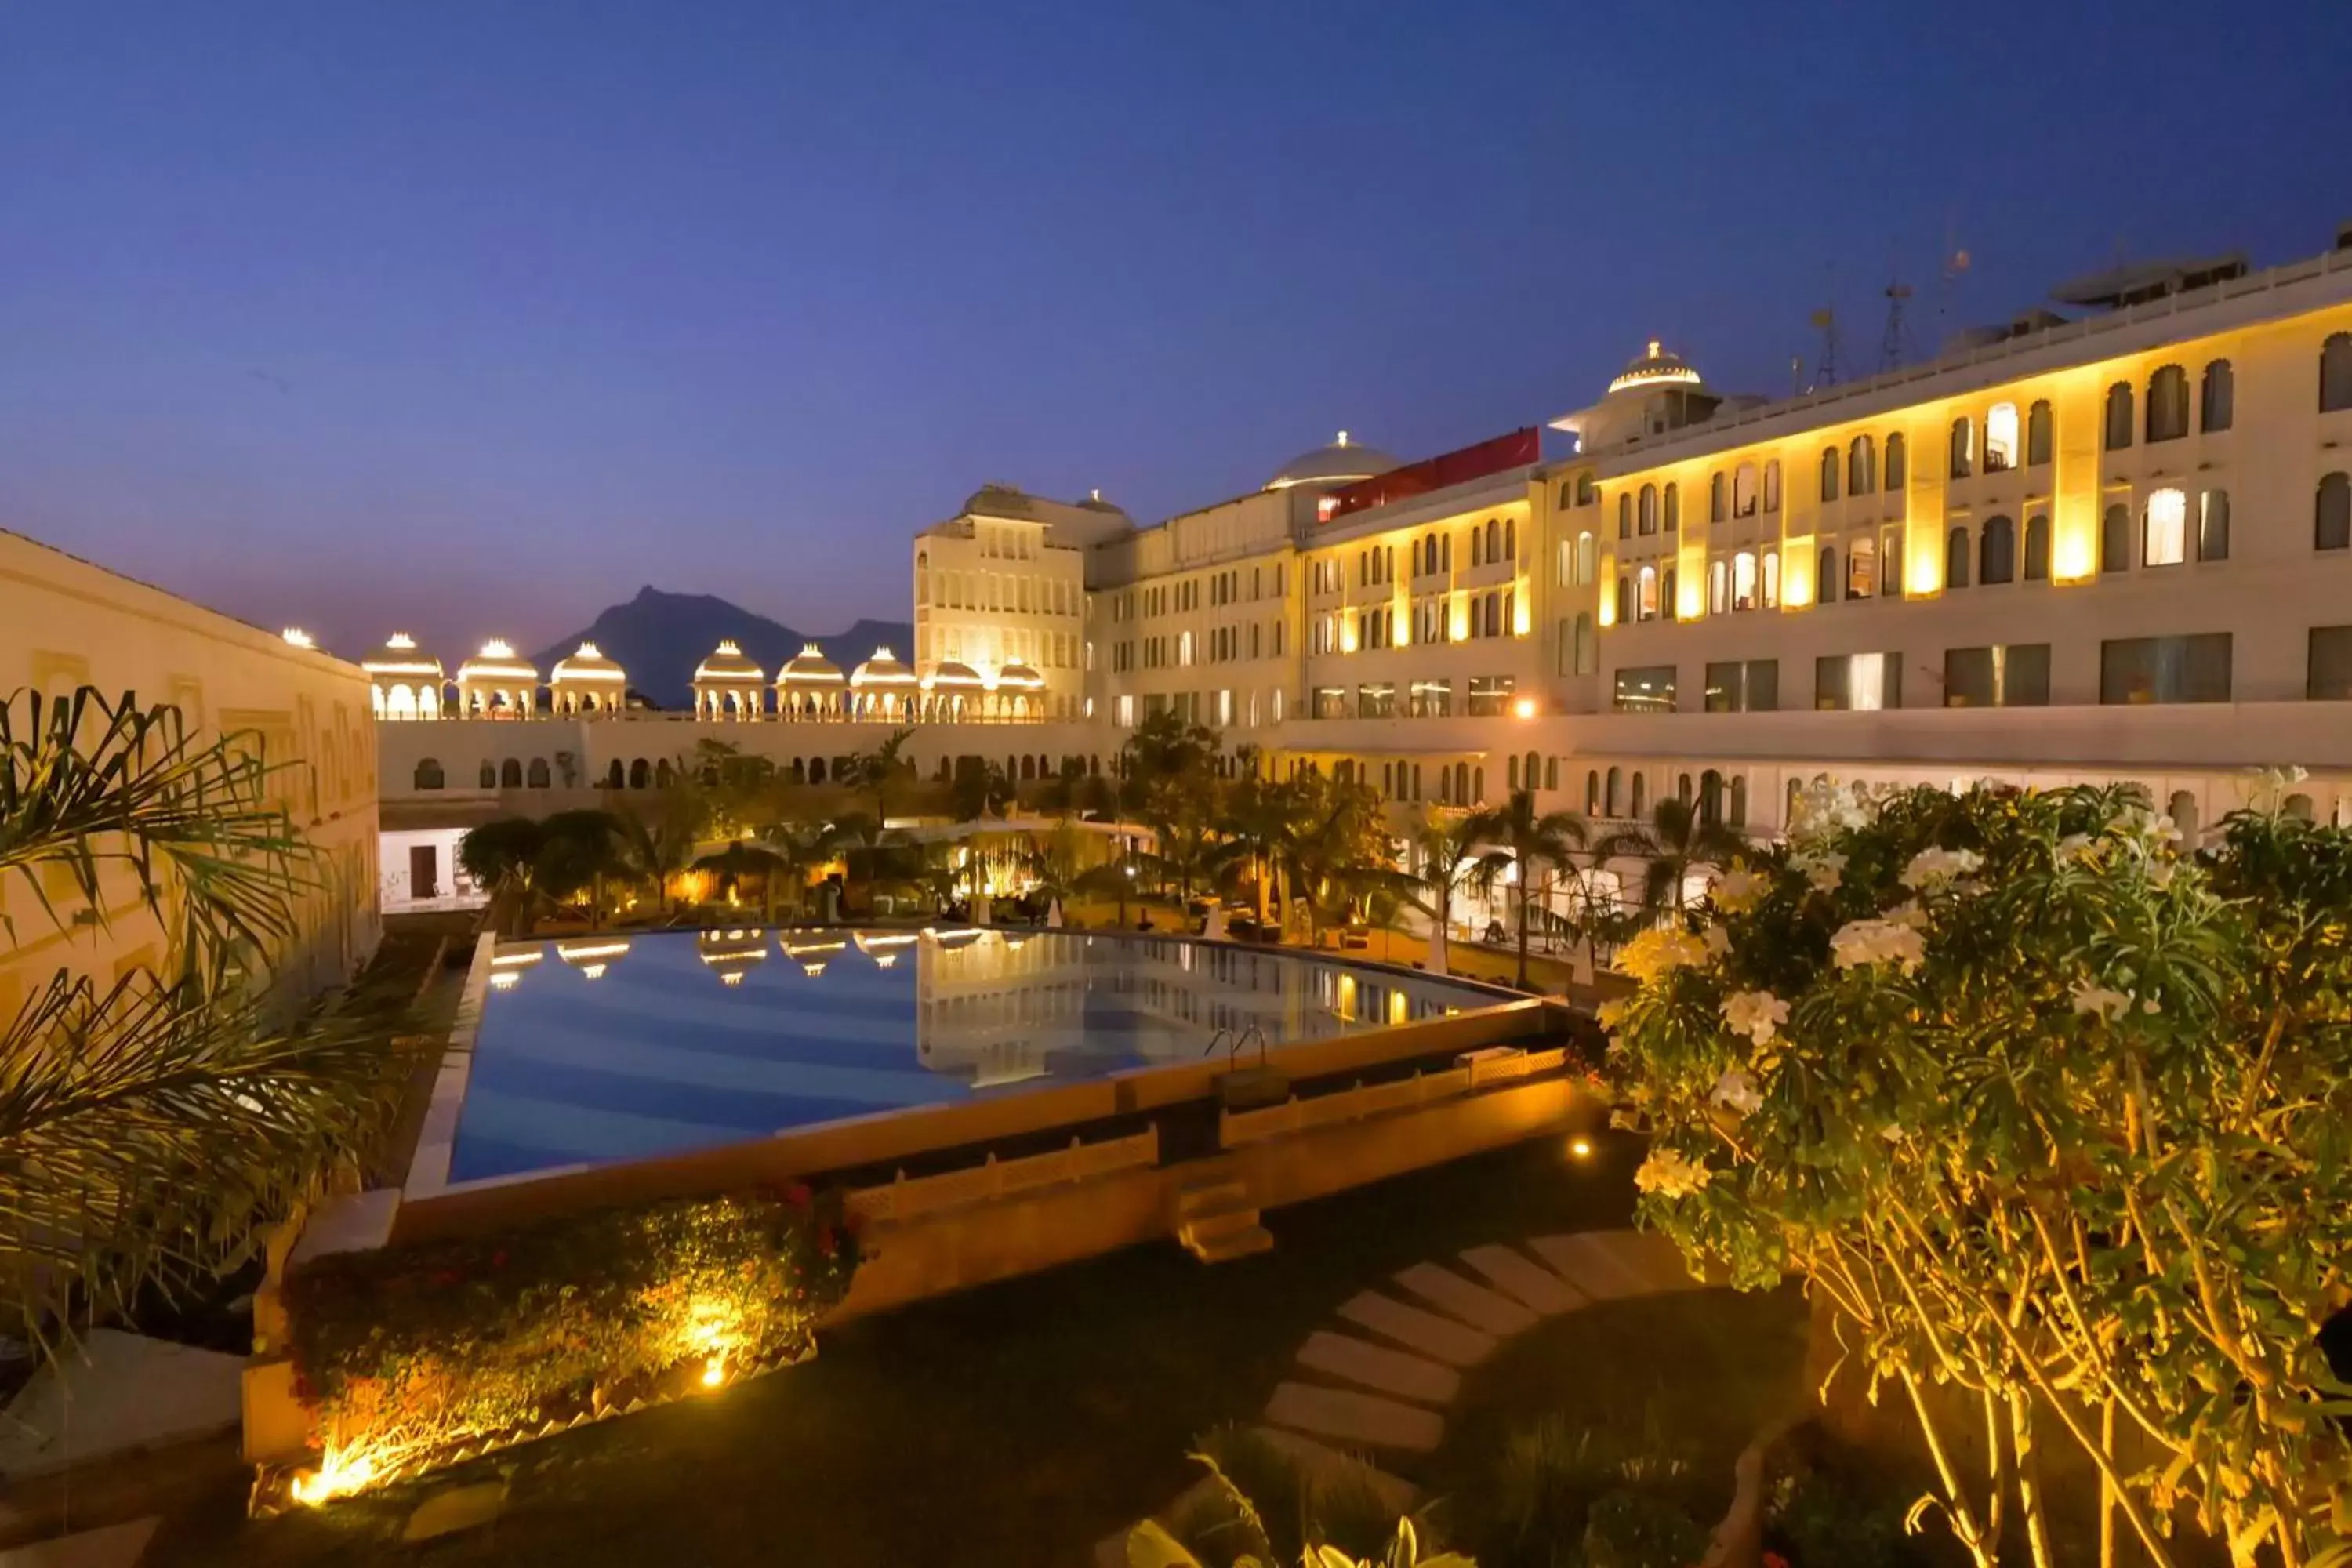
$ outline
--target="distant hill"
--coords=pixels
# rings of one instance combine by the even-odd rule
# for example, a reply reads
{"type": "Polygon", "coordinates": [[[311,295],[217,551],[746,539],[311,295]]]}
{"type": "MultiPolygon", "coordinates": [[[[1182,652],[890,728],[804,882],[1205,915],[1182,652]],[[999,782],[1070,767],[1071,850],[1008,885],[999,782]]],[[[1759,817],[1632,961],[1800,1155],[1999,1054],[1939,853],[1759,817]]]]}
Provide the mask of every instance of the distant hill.
{"type": "Polygon", "coordinates": [[[603,654],[623,665],[632,689],[666,710],[688,708],[693,672],[721,639],[730,639],[767,671],[772,681],[780,666],[814,640],[845,673],[883,645],[912,662],[911,626],[907,623],[862,619],[836,635],[808,635],[711,595],[669,594],[646,585],[630,601],[604,609],[587,627],[539,652],[533,659],[544,676],[584,640],[595,643],[603,654]]]}

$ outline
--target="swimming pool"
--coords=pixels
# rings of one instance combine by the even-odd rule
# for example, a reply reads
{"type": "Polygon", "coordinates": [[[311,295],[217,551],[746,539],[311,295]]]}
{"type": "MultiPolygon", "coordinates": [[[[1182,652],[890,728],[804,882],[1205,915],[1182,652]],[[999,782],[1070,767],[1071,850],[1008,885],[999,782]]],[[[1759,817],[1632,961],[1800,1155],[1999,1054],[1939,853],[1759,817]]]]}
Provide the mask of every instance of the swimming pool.
{"type": "Polygon", "coordinates": [[[1506,999],[1487,987],[1386,971],[1290,951],[1055,931],[737,929],[690,932],[603,934],[500,946],[496,952],[451,1152],[448,1181],[462,1182],[675,1152],[883,1112],[934,1106],[1166,1063],[1199,1061],[1215,1031],[1261,1029],[1273,1047],[1493,1005],[1506,999]]]}

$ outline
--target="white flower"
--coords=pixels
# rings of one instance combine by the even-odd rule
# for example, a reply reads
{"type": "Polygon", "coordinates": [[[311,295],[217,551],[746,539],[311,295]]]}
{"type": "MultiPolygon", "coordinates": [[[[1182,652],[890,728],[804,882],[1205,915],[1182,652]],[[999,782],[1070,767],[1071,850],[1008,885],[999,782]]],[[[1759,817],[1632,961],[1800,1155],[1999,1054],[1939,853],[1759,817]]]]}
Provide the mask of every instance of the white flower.
{"type": "Polygon", "coordinates": [[[1754,1079],[1745,1070],[1736,1068],[1727,1070],[1717,1079],[1709,1095],[1709,1104],[1730,1110],[1736,1116],[1745,1118],[1761,1107],[1762,1096],[1754,1079]]]}
{"type": "Polygon", "coordinates": [[[2073,1011],[2078,1015],[2089,1014],[2112,1022],[2130,1008],[2131,998],[2123,993],[2078,980],[2072,988],[2073,1011]]]}
{"type": "Polygon", "coordinates": [[[2089,834],[2075,833],[2063,837],[2055,847],[2055,858],[2060,864],[2077,863],[2088,864],[2095,860],[2098,853],[2098,846],[2089,834]]]}
{"type": "Polygon", "coordinates": [[[1709,926],[1702,934],[1702,941],[1706,952],[1711,957],[1719,959],[1727,955],[1730,949],[1730,941],[1727,927],[1717,924],[1709,926]]]}
{"type": "Polygon", "coordinates": [[[1803,854],[1791,858],[1790,865],[1805,876],[1810,886],[1815,890],[1824,892],[1833,891],[1839,887],[1843,870],[1848,862],[1847,857],[1841,853],[1828,851],[1803,854]]]}
{"type": "Polygon", "coordinates": [[[2159,890],[2167,889],[2177,875],[2179,868],[2174,861],[2159,859],[2151,861],[2146,868],[2146,877],[2150,885],[2159,890]]]}
{"type": "Polygon", "coordinates": [[[1891,962],[1904,973],[1915,973],[1924,962],[1924,939],[1917,930],[1895,921],[1873,919],[1850,921],[1831,937],[1833,963],[1842,970],[1891,962]]]}
{"type": "Polygon", "coordinates": [[[1634,1175],[1638,1190],[1668,1197],[1678,1197],[1698,1191],[1707,1185],[1713,1173],[1706,1166],[1668,1148],[1654,1148],[1634,1175]]]}
{"type": "Polygon", "coordinates": [[[1617,952],[1616,968],[1639,982],[1647,983],[1662,977],[1679,967],[1703,963],[1707,952],[1702,940],[1685,931],[1654,928],[1642,931],[1617,952]]]}
{"type": "Polygon", "coordinates": [[[1920,890],[1927,890],[1979,869],[1983,859],[1978,852],[1968,850],[1948,851],[1932,847],[1918,852],[1911,858],[1899,879],[1903,885],[1920,890]]]}
{"type": "Polygon", "coordinates": [[[1720,1011],[1732,1032],[1747,1035],[1754,1044],[1761,1045],[1771,1039],[1789,1016],[1789,1004],[1768,991],[1756,990],[1734,993],[1723,1001],[1720,1011]]]}
{"type": "Polygon", "coordinates": [[[1752,908],[1761,897],[1768,885],[1764,879],[1736,864],[1715,885],[1710,895],[1717,909],[1727,913],[1741,912],[1752,908]]]}

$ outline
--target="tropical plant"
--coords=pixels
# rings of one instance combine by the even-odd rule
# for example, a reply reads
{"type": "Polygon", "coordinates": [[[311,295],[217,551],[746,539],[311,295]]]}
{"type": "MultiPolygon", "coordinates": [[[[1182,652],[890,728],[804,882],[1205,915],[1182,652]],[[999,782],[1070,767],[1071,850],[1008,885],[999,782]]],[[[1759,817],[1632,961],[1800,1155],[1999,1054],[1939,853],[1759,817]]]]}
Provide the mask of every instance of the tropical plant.
{"type": "MultiPolygon", "coordinates": [[[[271,987],[274,964],[301,939],[300,902],[332,885],[330,870],[272,798],[292,782],[292,764],[266,764],[257,736],[192,739],[178,710],[84,689],[54,700],[21,691],[0,707],[0,883],[19,886],[62,943],[58,968],[0,1026],[0,1334],[47,1345],[125,1310],[145,1288],[182,1289],[243,1263],[260,1232],[361,1155],[380,1131],[411,1062],[390,1043],[396,1024],[364,997],[299,1016],[271,987]],[[80,932],[133,933],[139,926],[157,936],[107,983],[79,972],[80,932]]],[[[33,939],[8,918],[12,947],[33,939]]]]}
{"type": "Polygon", "coordinates": [[[2352,1291],[2352,834],[2260,812],[2236,814],[2205,858],[2183,857],[2174,828],[2131,789],[1910,791],[1864,798],[1822,785],[1808,799],[1790,845],[1732,869],[1692,923],[1643,933],[1618,956],[1641,989],[1606,1010],[1622,1115],[1654,1140],[1637,1178],[1643,1218],[1752,1286],[1802,1273],[1870,1385],[1903,1388],[1940,1479],[1933,1504],[1977,1563],[1996,1563],[2012,1522],[2037,1564],[2053,1558],[2040,1450],[2050,1440],[2075,1445],[2151,1562],[2174,1563],[2169,1521],[2185,1510],[2242,1563],[2309,1568],[2340,1552],[2352,1484],[2351,1389],[2331,1369],[2317,1332],[2352,1291]],[[1964,1418],[1990,1464],[1963,1468],[1953,1424],[1964,1418]]]}
{"type": "Polygon", "coordinates": [[[1426,813],[1407,837],[1415,890],[1407,896],[1407,901],[1431,918],[1428,972],[1441,975],[1448,973],[1448,947],[1454,900],[1474,880],[1482,828],[1478,816],[1443,813],[1433,810],[1426,813]]]}
{"type": "Polygon", "coordinates": [[[592,926],[601,924],[605,906],[605,884],[609,878],[628,876],[619,820],[613,813],[595,808],[553,813],[540,823],[541,843],[534,863],[533,881],[537,890],[552,899],[564,900],[586,891],[592,926]]]}
{"type": "Polygon", "coordinates": [[[1360,1470],[1345,1468],[1334,1477],[1317,1477],[1268,1445],[1245,1434],[1221,1434],[1207,1446],[1215,1450],[1191,1456],[1209,1471],[1212,1486],[1203,1506],[1171,1529],[1148,1520],[1130,1531],[1126,1547],[1129,1568],[1276,1568],[1296,1561],[1302,1568],[1477,1568],[1473,1560],[1449,1552],[1423,1553],[1420,1530],[1410,1516],[1390,1522],[1360,1470]]]}
{"type": "Polygon", "coordinates": [[[895,788],[913,780],[913,763],[904,753],[914,736],[913,729],[900,727],[871,751],[855,752],[844,760],[837,778],[855,791],[869,795],[873,804],[873,815],[877,823],[887,825],[889,817],[889,805],[895,788]]]}
{"type": "Polygon", "coordinates": [[[1223,836],[1210,847],[1208,873],[1217,885],[1230,892],[1248,889],[1255,899],[1257,919],[1262,925],[1267,921],[1278,875],[1276,848],[1297,831],[1301,807],[1300,793],[1292,784],[1264,777],[1255,747],[1243,747],[1237,759],[1237,775],[1227,790],[1218,816],[1223,836]]]}
{"type": "Polygon", "coordinates": [[[1643,906],[1654,911],[1669,910],[1679,916],[1685,907],[1685,889],[1691,871],[1703,868],[1728,867],[1745,850],[1748,841],[1736,830],[1711,820],[1692,803],[1670,795],[1655,803],[1646,826],[1609,833],[1591,847],[1596,866],[1618,858],[1635,858],[1643,862],[1643,906]]]}
{"type": "Polygon", "coordinates": [[[1015,785],[1001,765],[984,759],[969,758],[953,772],[950,785],[950,810],[959,822],[977,822],[992,814],[1001,816],[1016,797],[1015,785]]]}
{"type": "Polygon", "coordinates": [[[1274,851],[1275,864],[1291,889],[1285,913],[1295,904],[1307,914],[1309,944],[1318,943],[1325,924],[1344,922],[1374,889],[1400,891],[1410,877],[1394,869],[1395,846],[1384,830],[1380,797],[1366,785],[1305,771],[1293,783],[1297,811],[1274,851]]]}
{"type": "Polygon", "coordinates": [[[1531,790],[1514,790],[1503,805],[1475,815],[1465,826],[1469,840],[1494,846],[1478,856],[1470,872],[1474,884],[1489,896],[1507,870],[1516,874],[1517,984],[1523,990],[1528,986],[1528,963],[1529,908],[1538,900],[1538,872],[1547,867],[1557,872],[1572,868],[1575,855],[1586,847],[1591,834],[1583,817],[1570,811],[1538,812],[1531,790]]]}
{"type": "Polygon", "coordinates": [[[708,819],[707,802],[696,790],[675,785],[654,795],[649,801],[633,800],[617,816],[621,859],[630,874],[653,890],[659,913],[668,914],[671,879],[691,866],[708,819]]]}
{"type": "Polygon", "coordinates": [[[869,901],[877,890],[911,886],[922,879],[922,854],[901,831],[884,828],[879,818],[854,813],[828,826],[820,840],[822,853],[844,862],[845,890],[863,885],[869,901]]]}

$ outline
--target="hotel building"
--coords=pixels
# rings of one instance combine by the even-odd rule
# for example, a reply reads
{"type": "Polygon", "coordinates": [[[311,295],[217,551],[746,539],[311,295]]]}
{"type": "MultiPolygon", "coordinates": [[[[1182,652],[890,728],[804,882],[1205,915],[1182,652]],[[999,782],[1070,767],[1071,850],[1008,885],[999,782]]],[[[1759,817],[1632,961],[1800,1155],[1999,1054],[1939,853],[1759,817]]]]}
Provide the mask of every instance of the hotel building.
{"type": "MultiPolygon", "coordinates": [[[[1403,810],[1492,803],[1515,787],[1605,822],[1638,820],[1668,794],[1760,837],[1781,830],[1794,791],[1817,775],[1879,783],[2132,781],[2192,831],[2248,802],[2263,766],[2303,764],[2287,809],[2352,820],[2352,248],[2268,270],[2147,268],[2080,293],[2074,320],[2042,311],[1927,363],[1780,401],[1724,396],[1664,344],[1649,343],[1591,405],[1554,418],[1549,458],[1535,427],[1413,465],[1343,438],[1278,470],[1260,490],[1141,528],[1097,498],[1066,506],[992,484],[914,542],[915,663],[877,656],[846,675],[818,655],[814,680],[835,700],[762,704],[759,724],[599,712],[536,716],[520,697],[485,721],[383,724],[387,808],[444,815],[466,784],[477,812],[550,807],[653,779],[700,733],[720,734],[805,776],[912,719],[916,761],[928,773],[965,754],[1001,759],[1017,780],[1077,762],[1102,772],[1132,726],[1161,709],[1214,726],[1276,772],[1310,765],[1370,782],[1403,810]]],[[[372,665],[387,721],[429,708],[393,686],[416,650],[391,647],[372,665]]]]}

